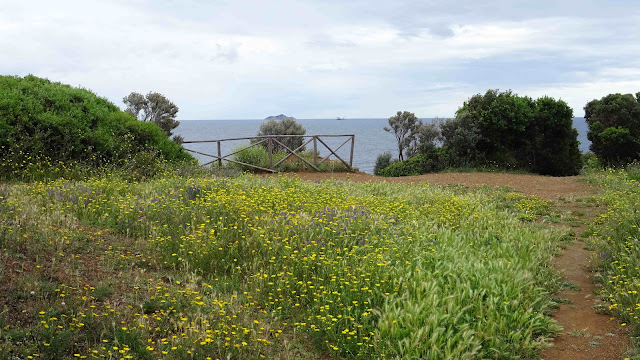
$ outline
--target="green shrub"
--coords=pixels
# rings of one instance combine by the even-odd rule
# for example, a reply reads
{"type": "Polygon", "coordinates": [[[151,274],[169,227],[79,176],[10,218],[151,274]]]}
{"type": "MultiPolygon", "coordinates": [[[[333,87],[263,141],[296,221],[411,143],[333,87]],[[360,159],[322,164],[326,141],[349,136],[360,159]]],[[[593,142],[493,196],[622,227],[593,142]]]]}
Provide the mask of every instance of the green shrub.
{"type": "Polygon", "coordinates": [[[626,171],[627,179],[636,182],[640,182],[640,163],[636,162],[627,165],[625,169],[626,171]]]}
{"type": "Polygon", "coordinates": [[[439,125],[443,142],[443,148],[447,148],[448,159],[451,163],[447,166],[460,167],[476,167],[484,164],[486,160],[483,153],[475,146],[481,138],[479,124],[476,124],[468,112],[458,114],[456,118],[440,121],[439,125]]]}
{"type": "MultiPolygon", "coordinates": [[[[401,165],[397,165],[385,173],[391,176],[414,175],[422,166],[418,163],[423,162],[421,173],[437,171],[447,168],[463,169],[467,168],[480,169],[486,168],[507,171],[523,171],[556,176],[566,176],[578,174],[582,167],[581,154],[578,147],[577,132],[572,123],[573,111],[565,102],[545,96],[535,100],[515,94],[510,91],[489,90],[485,93],[472,96],[458,111],[454,119],[437,120],[432,124],[423,124],[410,112],[399,113],[388,120],[392,127],[384,129],[395,133],[398,142],[399,158],[403,159],[403,153],[410,157],[419,154],[427,154],[427,157],[422,157],[401,165]]],[[[615,138],[617,142],[629,132],[608,130],[603,133],[602,137],[615,138]]],[[[385,158],[379,158],[380,165],[388,165],[385,158]]],[[[380,167],[375,172],[383,171],[380,167]]]]}
{"type": "Polygon", "coordinates": [[[587,152],[582,155],[582,160],[583,168],[586,170],[602,170],[602,165],[596,155],[592,152],[587,152]]]}
{"type": "MultiPolygon", "coordinates": [[[[257,136],[274,135],[304,135],[307,131],[298,123],[297,123],[295,118],[282,115],[277,116],[279,117],[268,117],[265,122],[261,125],[257,136]]],[[[303,144],[303,137],[276,137],[275,139],[289,148],[289,149],[294,150],[303,144]]],[[[286,149],[283,146],[275,142],[272,142],[273,151],[283,151],[286,149]]],[[[261,144],[264,148],[268,148],[268,141],[261,144]]],[[[260,141],[260,139],[252,141],[255,142],[260,141]]]]}
{"type": "Polygon", "coordinates": [[[527,164],[524,168],[537,174],[560,176],[569,176],[578,174],[582,167],[582,159],[577,138],[578,134],[573,125],[573,111],[563,100],[557,100],[547,97],[542,97],[535,101],[535,114],[531,125],[526,131],[525,136],[530,137],[529,144],[530,149],[529,154],[525,155],[527,164]]]}
{"type": "MultiPolygon", "coordinates": [[[[358,171],[358,169],[356,168],[351,169],[345,165],[345,164],[338,160],[328,160],[318,165],[319,171],[337,172],[358,171]]],[[[309,166],[305,164],[306,168],[307,167],[309,166]]]]}
{"type": "Polygon", "coordinates": [[[424,167],[424,163],[427,157],[425,154],[421,154],[404,161],[396,162],[381,170],[379,175],[387,177],[414,176],[422,174],[424,167]]]}
{"type": "Polygon", "coordinates": [[[157,125],[138,121],[107,100],[99,97],[88,90],[77,88],[29,75],[23,78],[10,76],[0,76],[0,155],[3,159],[0,163],[0,179],[22,179],[45,178],[59,172],[44,170],[64,164],[71,167],[80,166],[94,169],[106,165],[119,167],[141,152],[152,152],[154,157],[164,161],[193,161],[192,157],[179,145],[169,139],[157,125]],[[34,169],[38,169],[36,173],[29,173],[34,169]]]}
{"type": "Polygon", "coordinates": [[[375,165],[373,171],[374,175],[380,175],[381,171],[391,165],[392,161],[392,155],[390,152],[386,152],[382,154],[381,154],[377,157],[375,165]]]}
{"type": "MultiPolygon", "coordinates": [[[[240,151],[233,156],[233,160],[247,164],[253,165],[265,168],[269,168],[269,162],[268,153],[266,149],[261,146],[241,145],[232,150],[232,152],[240,151]]],[[[250,166],[238,164],[231,163],[231,167],[238,169],[242,171],[249,171],[254,172],[259,170],[250,166]]],[[[275,162],[275,155],[274,157],[274,164],[275,162]]]]}
{"type": "Polygon", "coordinates": [[[413,176],[428,173],[437,172],[443,170],[446,166],[447,148],[435,148],[426,153],[417,155],[407,160],[396,162],[381,170],[380,172],[380,176],[390,177],[409,176],[413,176]]]}
{"type": "Polygon", "coordinates": [[[451,159],[455,162],[454,166],[480,166],[489,165],[508,170],[525,170],[541,174],[559,176],[575,175],[581,170],[581,160],[576,131],[572,126],[573,111],[564,101],[546,97],[533,100],[526,96],[522,97],[509,91],[503,92],[491,89],[484,94],[473,95],[458,111],[456,120],[447,122],[441,125],[444,145],[450,148],[451,159]]]}

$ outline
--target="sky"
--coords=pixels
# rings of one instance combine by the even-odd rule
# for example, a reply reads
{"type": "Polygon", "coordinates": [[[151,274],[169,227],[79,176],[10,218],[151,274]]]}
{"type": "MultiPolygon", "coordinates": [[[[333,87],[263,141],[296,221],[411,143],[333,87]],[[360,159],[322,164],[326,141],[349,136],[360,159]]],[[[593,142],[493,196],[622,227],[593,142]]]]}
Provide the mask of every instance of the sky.
{"type": "Polygon", "coordinates": [[[179,107],[178,120],[205,119],[259,119],[283,113],[298,118],[387,118],[399,110],[411,111],[421,118],[452,117],[467,98],[490,89],[508,90],[534,98],[546,95],[566,101],[581,118],[586,102],[613,93],[635,93],[640,90],[640,0],[567,1],[557,0],[438,1],[370,0],[252,0],[167,0],[59,1],[0,0],[0,75],[33,75],[91,90],[123,108],[122,98],[133,91],[145,94],[152,91],[162,93],[179,107]]]}

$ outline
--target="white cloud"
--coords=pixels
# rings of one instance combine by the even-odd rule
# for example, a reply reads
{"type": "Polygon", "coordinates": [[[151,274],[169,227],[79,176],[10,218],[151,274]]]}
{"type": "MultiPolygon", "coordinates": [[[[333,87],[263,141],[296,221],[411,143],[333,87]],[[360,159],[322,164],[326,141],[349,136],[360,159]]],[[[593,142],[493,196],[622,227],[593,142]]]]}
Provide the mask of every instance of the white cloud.
{"type": "Polygon", "coordinates": [[[574,109],[574,117],[580,117],[584,116],[584,107],[590,100],[599,99],[609,94],[616,93],[629,94],[636,94],[640,89],[640,74],[633,78],[626,80],[622,79],[614,80],[598,80],[567,84],[556,84],[552,87],[543,87],[523,88],[521,93],[527,94],[533,97],[540,97],[546,95],[556,98],[560,98],[566,102],[574,109]]]}
{"type": "Polygon", "coordinates": [[[279,1],[273,2],[251,1],[216,2],[192,0],[182,2],[137,0],[94,2],[67,0],[55,2],[38,1],[8,2],[0,13],[0,74],[33,74],[76,85],[85,86],[121,105],[121,98],[132,91],[160,91],[180,106],[179,118],[261,118],[274,112],[287,112],[299,117],[333,117],[337,112],[348,117],[385,117],[397,110],[411,110],[424,117],[451,116],[467,97],[490,88],[513,89],[523,95],[545,94],[566,99],[579,114],[584,100],[603,96],[602,92],[638,91],[640,76],[636,60],[640,54],[635,38],[640,31],[640,5],[626,5],[624,18],[614,18],[616,7],[605,1],[591,1],[579,9],[541,0],[528,16],[510,9],[505,3],[479,5],[473,1],[460,2],[455,9],[434,3],[403,1],[279,1]]]}

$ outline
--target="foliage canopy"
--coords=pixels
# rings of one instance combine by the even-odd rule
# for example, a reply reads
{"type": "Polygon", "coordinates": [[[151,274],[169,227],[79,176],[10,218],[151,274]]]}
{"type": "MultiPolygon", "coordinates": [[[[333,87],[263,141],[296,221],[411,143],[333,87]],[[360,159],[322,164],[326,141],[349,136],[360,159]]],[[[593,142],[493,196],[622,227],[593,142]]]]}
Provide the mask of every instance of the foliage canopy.
{"type": "Polygon", "coordinates": [[[503,169],[520,169],[546,175],[564,176],[577,174],[581,167],[581,155],[578,147],[577,132],[572,126],[573,111],[564,101],[546,97],[535,100],[525,96],[521,97],[509,91],[488,90],[484,95],[478,94],[469,99],[457,112],[457,117],[469,117],[463,121],[470,122],[472,127],[478,130],[474,132],[475,149],[468,149],[462,144],[457,144],[462,147],[454,151],[471,153],[477,160],[503,169]]]}
{"type": "Polygon", "coordinates": [[[124,111],[137,119],[146,122],[151,122],[155,123],[164,131],[167,136],[171,136],[173,130],[180,124],[176,119],[176,115],[179,110],[176,105],[163,95],[156,92],[150,92],[145,96],[137,92],[133,92],[122,99],[127,107],[124,111]]]}
{"type": "MultiPolygon", "coordinates": [[[[266,121],[261,125],[257,136],[274,135],[304,135],[307,131],[296,120],[295,118],[282,115],[275,117],[269,117],[265,119],[266,121]]],[[[303,137],[276,137],[275,139],[290,149],[294,150],[303,144],[303,137]]],[[[272,142],[273,151],[285,151],[285,148],[280,144],[272,142]]],[[[264,141],[263,146],[267,147],[269,145],[264,141]]]]}
{"type": "MultiPolygon", "coordinates": [[[[416,114],[406,111],[398,111],[396,114],[388,119],[389,127],[384,127],[384,130],[394,134],[398,148],[398,160],[401,161],[405,159],[405,152],[414,153],[417,146],[416,144],[418,140],[417,137],[421,123],[419,119],[414,115],[416,114]]],[[[409,158],[412,154],[407,154],[409,158]]]]}
{"type": "Polygon", "coordinates": [[[585,105],[585,118],[589,128],[587,136],[592,143],[590,148],[605,165],[622,165],[640,159],[640,92],[634,96],[630,94],[610,94],[599,100],[593,100],[585,105]]]}
{"type": "Polygon", "coordinates": [[[509,91],[488,90],[485,94],[474,95],[458,110],[455,119],[440,120],[432,124],[423,124],[411,113],[404,111],[389,119],[391,127],[384,130],[394,133],[398,142],[399,158],[403,160],[403,152],[410,157],[420,154],[424,156],[405,165],[400,163],[389,165],[394,168],[380,173],[388,176],[409,175],[418,171],[427,172],[437,171],[447,167],[488,167],[509,170],[523,170],[546,175],[564,176],[577,174],[581,168],[581,155],[578,147],[577,132],[572,126],[573,111],[564,101],[545,97],[534,100],[528,97],[521,97],[509,91]],[[442,145],[439,149],[435,147],[438,142],[442,145]]]}
{"type": "Polygon", "coordinates": [[[3,159],[0,168],[2,178],[21,172],[20,164],[25,160],[46,159],[52,163],[61,163],[75,162],[95,167],[107,164],[117,164],[132,158],[142,152],[153,153],[154,157],[170,161],[193,159],[180,146],[166,137],[157,125],[138,121],[107,100],[85,89],[77,88],[29,75],[23,78],[14,76],[0,76],[0,155],[3,159]]]}

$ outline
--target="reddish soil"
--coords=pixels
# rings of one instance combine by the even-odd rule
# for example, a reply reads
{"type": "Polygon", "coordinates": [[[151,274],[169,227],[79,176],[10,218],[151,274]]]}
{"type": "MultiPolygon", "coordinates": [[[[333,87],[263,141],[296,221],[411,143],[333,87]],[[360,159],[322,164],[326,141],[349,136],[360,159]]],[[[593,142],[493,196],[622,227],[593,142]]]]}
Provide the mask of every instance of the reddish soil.
{"type": "Polygon", "coordinates": [[[444,173],[395,178],[379,177],[364,173],[324,173],[304,172],[289,176],[297,176],[304,180],[313,181],[332,180],[344,180],[357,182],[382,181],[397,183],[425,182],[441,185],[461,184],[468,186],[505,186],[552,201],[558,210],[569,214],[575,218],[570,224],[566,222],[556,224],[552,226],[571,226],[576,234],[576,240],[567,247],[553,262],[554,267],[565,276],[567,282],[574,285],[553,295],[564,301],[556,311],[553,317],[565,329],[553,341],[550,348],[543,351],[541,357],[546,360],[569,359],[623,359],[630,342],[628,336],[623,330],[616,319],[606,315],[596,313],[592,306],[602,302],[596,296],[598,285],[593,283],[591,279],[594,274],[589,268],[590,261],[593,251],[587,249],[587,244],[582,241],[579,236],[587,228],[587,224],[603,209],[595,207],[593,203],[579,200],[594,194],[596,190],[588,185],[582,177],[553,177],[534,175],[498,173],[444,173]]]}
{"type": "MultiPolygon", "coordinates": [[[[599,213],[605,209],[594,208],[590,203],[571,203],[557,204],[558,209],[570,212],[580,219],[579,223],[574,223],[573,230],[577,233],[576,241],[569,245],[553,262],[556,269],[563,274],[567,282],[578,287],[573,289],[567,288],[554,295],[569,302],[560,305],[560,309],[556,310],[554,318],[564,329],[559,337],[554,339],[553,346],[542,352],[543,359],[607,359],[616,360],[625,358],[624,354],[630,343],[628,335],[620,325],[618,320],[608,315],[595,313],[593,306],[604,303],[596,297],[600,286],[592,281],[593,273],[590,268],[590,260],[594,252],[587,249],[587,244],[580,240],[579,235],[587,228],[587,224],[599,213]]],[[[556,224],[561,227],[568,224],[556,224]]]]}

